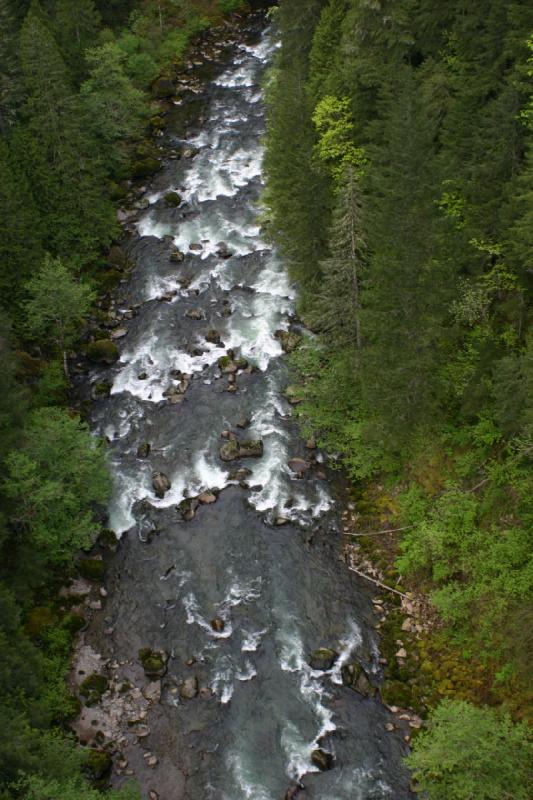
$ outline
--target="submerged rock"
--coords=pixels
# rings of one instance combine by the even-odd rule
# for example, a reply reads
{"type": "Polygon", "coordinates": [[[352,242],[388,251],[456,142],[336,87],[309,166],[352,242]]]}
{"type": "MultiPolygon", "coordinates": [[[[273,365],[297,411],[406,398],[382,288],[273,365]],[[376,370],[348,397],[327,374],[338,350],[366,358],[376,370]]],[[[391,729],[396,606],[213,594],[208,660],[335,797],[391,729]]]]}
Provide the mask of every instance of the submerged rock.
{"type": "Polygon", "coordinates": [[[338,652],[329,648],[320,648],[312,653],[309,663],[312,669],[317,670],[326,671],[332,668],[339,656],[338,652]]]}
{"type": "Polygon", "coordinates": [[[154,679],[163,677],[165,675],[167,668],[166,664],[168,659],[166,654],[162,651],[156,651],[151,648],[142,648],[138,653],[141,664],[147,677],[154,679]]]}
{"type": "Polygon", "coordinates": [[[263,444],[262,440],[253,440],[239,441],[235,439],[226,442],[220,449],[220,457],[223,461],[228,462],[242,458],[259,457],[263,456],[263,444]]]}
{"type": "Polygon", "coordinates": [[[201,321],[204,317],[204,312],[200,309],[190,309],[186,312],[185,316],[190,319],[197,321],[201,321]]]}
{"type": "Polygon", "coordinates": [[[164,497],[165,493],[171,489],[171,482],[165,474],[161,472],[154,472],[152,479],[152,485],[155,493],[158,498],[161,499],[164,497]]]}
{"type": "Polygon", "coordinates": [[[179,688],[179,694],[182,699],[191,699],[195,698],[198,694],[198,680],[196,676],[190,676],[185,679],[179,688]]]}
{"type": "Polygon", "coordinates": [[[151,449],[150,443],[144,442],[139,445],[137,451],[137,457],[141,459],[145,459],[149,457],[151,449]]]}
{"type": "Polygon", "coordinates": [[[224,242],[220,242],[216,244],[217,250],[216,252],[217,256],[223,259],[229,259],[234,255],[234,251],[224,242]]]}

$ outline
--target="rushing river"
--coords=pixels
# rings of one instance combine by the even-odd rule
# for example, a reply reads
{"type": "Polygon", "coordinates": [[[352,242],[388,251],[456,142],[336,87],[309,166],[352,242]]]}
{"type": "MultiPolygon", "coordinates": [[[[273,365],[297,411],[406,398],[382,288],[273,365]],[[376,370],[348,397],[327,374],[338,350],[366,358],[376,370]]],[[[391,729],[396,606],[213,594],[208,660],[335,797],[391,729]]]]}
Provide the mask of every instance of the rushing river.
{"type": "Polygon", "coordinates": [[[265,119],[261,81],[276,47],[268,31],[235,44],[224,72],[222,67],[196,97],[199,118],[183,130],[166,129],[166,145],[194,149],[185,158],[168,160],[146,190],[149,205],[139,216],[128,248],[136,268],[119,294],[121,310],[134,309],[116,366],[92,376],[113,382],[110,397],[92,405],[94,430],[109,439],[114,485],[109,524],[125,538],[110,568],[107,600],[89,635],[104,654],[120,663],[136,661],[139,648],[148,646],[171,654],[160,701],[147,718],[151,733],[141,744],[160,759],[156,769],[145,769],[139,756],[135,772],[146,798],[151,789],[163,800],[282,800],[288,788],[302,780],[306,798],[333,800],[410,797],[407,775],[400,761],[406,749],[401,735],[385,730],[391,714],[374,698],[367,698],[342,685],[341,666],[359,660],[370,674],[380,675],[370,595],[342,563],[334,502],[319,451],[305,449],[283,393],[289,375],[278,332],[294,325],[295,293],[282,262],[262,238],[259,220],[265,119]],[[263,443],[263,456],[226,463],[219,456],[225,430],[263,443]],[[310,653],[324,645],[341,653],[336,665],[325,673],[308,666],[310,653]],[[197,507],[193,520],[185,521],[177,509],[181,501],[214,489],[217,501],[197,507]],[[222,375],[217,362],[231,350],[256,368],[222,375]],[[194,675],[203,691],[194,699],[182,700],[171,687],[194,675]],[[321,773],[311,762],[311,752],[319,746],[335,755],[335,768],[321,773]],[[156,470],[168,476],[172,487],[158,499],[151,484],[156,470]],[[297,456],[312,464],[302,478],[290,469],[288,462],[297,456]],[[173,190],[183,197],[179,208],[169,208],[163,196],[173,190]],[[148,458],[137,457],[140,444],[151,444],[148,458]],[[176,247],[186,256],[180,263],[169,259],[176,247]],[[216,617],[224,623],[215,631],[210,622],[216,617]],[[252,473],[234,475],[241,466],[252,473]]]}

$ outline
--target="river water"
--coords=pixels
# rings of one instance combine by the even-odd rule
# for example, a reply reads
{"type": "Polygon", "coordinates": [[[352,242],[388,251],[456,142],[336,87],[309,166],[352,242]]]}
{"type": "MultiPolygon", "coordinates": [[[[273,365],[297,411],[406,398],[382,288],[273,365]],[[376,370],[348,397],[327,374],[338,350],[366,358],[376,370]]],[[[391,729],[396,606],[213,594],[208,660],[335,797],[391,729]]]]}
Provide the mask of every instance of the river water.
{"type": "Polygon", "coordinates": [[[277,47],[270,30],[245,32],[230,50],[230,58],[193,97],[198,116],[185,127],[178,113],[165,134],[165,146],[198,149],[194,158],[169,159],[145,192],[150,204],[139,216],[128,247],[136,266],[119,295],[121,310],[137,309],[120,344],[121,361],[92,377],[113,382],[110,397],[92,405],[93,430],[108,437],[114,482],[109,525],[124,537],[108,573],[109,596],[87,635],[104,654],[121,664],[135,663],[141,646],[165,651],[170,655],[160,703],[149,712],[150,735],[141,744],[160,759],[156,769],[146,769],[138,757],[135,775],[145,796],[155,790],[162,800],[281,800],[290,786],[303,782],[307,799],[336,800],[410,797],[407,774],[400,761],[406,749],[401,734],[385,730],[391,716],[376,698],[367,698],[342,685],[340,666],[356,661],[380,678],[370,593],[342,563],[334,499],[320,452],[306,449],[283,394],[289,374],[277,333],[294,325],[295,293],[282,262],[262,238],[259,220],[265,119],[261,81],[277,47]],[[223,431],[232,431],[241,439],[262,439],[263,456],[227,463],[219,457],[223,431]],[[231,349],[255,368],[238,372],[234,392],[217,363],[231,349]],[[216,489],[217,502],[199,506],[193,519],[186,522],[176,508],[182,500],[216,489]],[[308,666],[310,653],[323,645],[341,653],[336,665],[325,673],[308,666]],[[318,745],[335,756],[335,768],[321,773],[311,763],[311,753],[318,745]],[[203,691],[192,700],[181,700],[174,686],[194,675],[203,691]],[[156,497],[151,484],[154,471],[164,472],[172,484],[162,499],[156,497]],[[297,456],[312,464],[302,479],[292,472],[287,462],[297,456]],[[168,208],[163,195],[173,189],[183,197],[179,208],[168,208]],[[180,385],[187,390],[171,402],[164,392],[180,385]],[[240,466],[252,470],[245,483],[231,473],[240,466]],[[137,457],[138,446],[146,441],[152,447],[148,458],[137,457]],[[186,255],[180,264],[168,258],[175,247],[186,255]],[[233,255],[226,259],[216,254],[223,241],[233,255]],[[215,329],[221,343],[205,341],[206,332],[215,329]],[[222,631],[212,629],[214,617],[225,622],[222,631]]]}

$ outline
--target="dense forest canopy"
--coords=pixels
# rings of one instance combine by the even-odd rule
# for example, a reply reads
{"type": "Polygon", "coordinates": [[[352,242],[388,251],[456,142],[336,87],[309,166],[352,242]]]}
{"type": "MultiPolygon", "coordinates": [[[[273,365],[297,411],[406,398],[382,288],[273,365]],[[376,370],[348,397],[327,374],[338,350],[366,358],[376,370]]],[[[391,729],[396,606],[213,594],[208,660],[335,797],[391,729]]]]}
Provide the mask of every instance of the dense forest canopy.
{"type": "MultiPolygon", "coordinates": [[[[301,290],[301,315],[318,335],[293,357],[299,375],[302,419],[330,452],[337,452],[361,496],[376,495],[398,525],[409,529],[396,546],[396,573],[404,584],[426,590],[445,627],[447,642],[482,660],[493,678],[486,683],[484,700],[510,708],[517,717],[531,716],[530,669],[533,574],[533,346],[532,323],[533,253],[532,137],[533,13],[528,2],[430,2],[426,0],[281,0],[275,16],[283,45],[269,76],[269,133],[266,166],[267,224],[301,290]]],[[[427,779],[439,760],[421,756],[412,761],[430,798],[503,797],[496,785],[489,792],[478,783],[469,791],[427,779]]],[[[454,723],[465,740],[472,734],[457,721],[466,713],[458,707],[440,715],[435,736],[454,723]]],[[[532,784],[522,775],[527,788],[513,796],[527,796],[532,784]]]]}
{"type": "MultiPolygon", "coordinates": [[[[125,196],[132,177],[148,175],[160,168],[153,136],[161,121],[152,105],[157,77],[173,73],[193,36],[243,4],[235,0],[0,0],[0,370],[2,390],[0,396],[0,639],[3,659],[0,668],[0,797],[39,800],[95,800],[101,793],[87,782],[101,783],[109,764],[99,751],[82,752],[65,732],[79,705],[66,686],[72,637],[84,622],[56,596],[62,580],[73,572],[80,548],[90,548],[101,530],[102,511],[108,498],[109,482],[103,445],[94,439],[80,416],[69,408],[69,352],[75,347],[88,347],[104,311],[94,309],[95,298],[124,278],[125,258],[119,247],[110,247],[120,233],[115,206],[125,196]]],[[[116,348],[108,338],[93,347],[93,357],[115,357],[116,348]]],[[[111,799],[129,800],[139,795],[134,788],[106,794],[111,799]]]]}

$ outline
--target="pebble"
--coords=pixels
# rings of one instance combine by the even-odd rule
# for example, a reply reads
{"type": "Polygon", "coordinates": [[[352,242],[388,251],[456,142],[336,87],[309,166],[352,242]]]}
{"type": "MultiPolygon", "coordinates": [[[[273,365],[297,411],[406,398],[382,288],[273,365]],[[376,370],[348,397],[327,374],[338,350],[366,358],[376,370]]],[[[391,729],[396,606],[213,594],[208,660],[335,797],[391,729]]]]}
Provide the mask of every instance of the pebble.
{"type": "Polygon", "coordinates": [[[155,756],[150,756],[146,761],[146,763],[149,767],[154,768],[158,763],[158,758],[155,756]]]}
{"type": "Polygon", "coordinates": [[[99,591],[100,591],[100,595],[103,599],[104,598],[108,596],[108,594],[107,590],[103,587],[101,587],[99,591]]]}
{"type": "Polygon", "coordinates": [[[389,732],[391,732],[395,730],[395,727],[393,723],[386,723],[385,725],[385,729],[389,732]]]}
{"type": "Polygon", "coordinates": [[[159,795],[156,791],[152,790],[150,790],[149,793],[149,800],[159,800],[159,795]]]}
{"type": "Polygon", "coordinates": [[[396,657],[400,659],[403,659],[407,657],[407,651],[403,647],[399,649],[396,654],[396,657]]]}
{"type": "Polygon", "coordinates": [[[114,631],[114,629],[113,627],[109,627],[104,630],[104,635],[109,636],[113,635],[114,631]]]}

